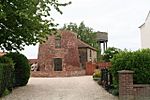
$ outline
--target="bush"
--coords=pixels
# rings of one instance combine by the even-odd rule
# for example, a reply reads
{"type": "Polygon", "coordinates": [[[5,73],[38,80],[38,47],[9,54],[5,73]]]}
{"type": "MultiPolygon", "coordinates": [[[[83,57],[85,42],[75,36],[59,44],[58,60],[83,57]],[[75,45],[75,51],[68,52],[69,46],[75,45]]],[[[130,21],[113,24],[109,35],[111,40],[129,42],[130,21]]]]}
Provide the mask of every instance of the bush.
{"type": "Polygon", "coordinates": [[[106,62],[110,62],[110,61],[113,57],[114,55],[119,53],[121,50],[117,48],[113,47],[109,47],[105,52],[104,50],[104,53],[102,57],[102,59],[106,62]]]}
{"type": "Polygon", "coordinates": [[[110,70],[112,74],[114,79],[113,84],[119,85],[118,84],[118,72],[116,71],[123,70],[130,70],[134,71],[134,73],[133,77],[134,83],[145,84],[150,84],[150,49],[142,49],[144,50],[140,50],[133,52],[130,51],[130,52],[127,51],[121,52],[113,57],[112,61],[111,59],[112,67],[111,66],[110,70]]]}
{"type": "Polygon", "coordinates": [[[0,96],[4,95],[12,91],[13,83],[13,76],[14,66],[13,62],[10,58],[6,57],[0,57],[0,96]]]}
{"type": "Polygon", "coordinates": [[[114,89],[110,89],[108,92],[115,96],[118,96],[119,94],[119,89],[117,88],[112,88],[114,89]]]}
{"type": "Polygon", "coordinates": [[[100,71],[96,71],[93,75],[93,77],[101,77],[101,72],[100,71]]]}
{"type": "Polygon", "coordinates": [[[12,58],[12,59],[15,64],[14,70],[15,68],[14,73],[15,77],[14,80],[15,80],[14,83],[15,88],[17,86],[25,86],[28,82],[30,75],[30,66],[28,60],[23,54],[17,53],[10,53],[6,54],[6,56],[12,58]]]}
{"type": "Polygon", "coordinates": [[[93,79],[95,80],[99,80],[101,77],[101,73],[100,69],[96,69],[93,75],[93,79]]]}

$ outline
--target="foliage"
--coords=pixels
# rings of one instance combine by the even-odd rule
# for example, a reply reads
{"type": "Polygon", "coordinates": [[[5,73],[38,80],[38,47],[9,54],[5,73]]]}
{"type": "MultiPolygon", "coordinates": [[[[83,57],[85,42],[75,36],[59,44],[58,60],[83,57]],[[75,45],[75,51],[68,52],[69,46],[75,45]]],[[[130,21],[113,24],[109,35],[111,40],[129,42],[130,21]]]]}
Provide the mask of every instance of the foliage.
{"type": "Polygon", "coordinates": [[[5,95],[12,91],[13,83],[13,76],[14,66],[13,62],[10,58],[6,57],[0,57],[0,96],[5,95]]]}
{"type": "Polygon", "coordinates": [[[2,95],[3,96],[5,96],[11,93],[12,91],[11,89],[11,91],[7,89],[6,88],[2,95]]]}
{"type": "Polygon", "coordinates": [[[18,50],[22,50],[25,45],[34,45],[38,42],[43,42],[48,35],[49,34],[53,31],[56,24],[54,23],[54,19],[50,17],[51,13],[51,10],[55,9],[56,10],[60,13],[62,14],[62,12],[60,9],[61,6],[65,6],[71,3],[72,2],[66,3],[61,3],[57,0],[0,0],[0,43],[0,49],[7,50],[7,51],[18,50]]]}
{"type": "Polygon", "coordinates": [[[108,92],[115,96],[118,96],[119,94],[119,89],[117,88],[113,88],[108,91],[108,92]]]}
{"type": "Polygon", "coordinates": [[[15,68],[14,72],[15,76],[14,75],[15,81],[14,79],[14,84],[15,88],[17,86],[23,86],[27,84],[30,76],[30,69],[31,69],[27,58],[22,54],[16,53],[10,53],[6,54],[6,56],[12,58],[12,59],[15,64],[14,70],[15,68]]]}
{"type": "Polygon", "coordinates": [[[71,23],[67,25],[65,24],[62,29],[70,30],[76,33],[77,33],[77,37],[81,40],[94,47],[98,49],[98,44],[96,40],[96,32],[94,32],[92,28],[85,26],[84,22],[82,22],[78,25],[75,23],[71,23]]]}
{"type": "Polygon", "coordinates": [[[93,75],[93,79],[96,80],[100,80],[101,76],[101,72],[100,69],[96,69],[93,75]]]}
{"type": "Polygon", "coordinates": [[[113,56],[121,51],[120,49],[113,47],[109,47],[105,52],[104,50],[104,54],[103,57],[102,57],[105,62],[110,62],[110,61],[113,57],[113,56]]]}
{"type": "Polygon", "coordinates": [[[114,83],[112,84],[117,85],[118,85],[118,72],[116,71],[123,70],[130,70],[134,71],[134,77],[133,75],[134,81],[134,83],[145,84],[150,84],[150,49],[142,49],[144,50],[133,51],[135,52],[127,51],[123,51],[118,54],[117,54],[113,57],[111,61],[112,65],[112,68],[111,66],[110,70],[112,74],[114,79],[114,83]]]}
{"type": "Polygon", "coordinates": [[[101,77],[101,71],[98,69],[94,72],[93,77],[101,77]]]}

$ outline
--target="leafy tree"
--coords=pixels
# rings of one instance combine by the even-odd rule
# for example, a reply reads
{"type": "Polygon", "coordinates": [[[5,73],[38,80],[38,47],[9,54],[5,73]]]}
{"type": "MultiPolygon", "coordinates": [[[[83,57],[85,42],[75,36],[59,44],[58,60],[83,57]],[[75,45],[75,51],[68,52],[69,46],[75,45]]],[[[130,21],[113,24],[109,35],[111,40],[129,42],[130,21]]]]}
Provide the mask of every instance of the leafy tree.
{"type": "Polygon", "coordinates": [[[109,62],[110,62],[110,61],[113,57],[113,56],[121,51],[120,49],[113,47],[109,47],[104,53],[103,57],[102,57],[104,61],[109,62]]]}
{"type": "Polygon", "coordinates": [[[0,0],[0,49],[5,50],[11,51],[14,50],[23,50],[23,47],[26,45],[34,45],[38,42],[43,42],[44,40],[47,36],[49,34],[54,30],[54,27],[58,24],[54,24],[54,19],[52,18],[50,18],[51,12],[51,10],[55,9],[56,10],[61,14],[62,14],[62,11],[60,9],[61,6],[65,6],[71,3],[72,2],[66,3],[61,3],[57,0],[0,0]],[[49,17],[47,20],[46,17],[49,17]]]}
{"type": "Polygon", "coordinates": [[[98,44],[95,38],[96,38],[96,32],[94,32],[92,28],[85,26],[84,22],[82,22],[78,25],[75,23],[69,23],[68,25],[66,24],[65,23],[62,29],[70,30],[76,33],[77,33],[77,37],[83,41],[96,48],[98,48],[98,44]]]}

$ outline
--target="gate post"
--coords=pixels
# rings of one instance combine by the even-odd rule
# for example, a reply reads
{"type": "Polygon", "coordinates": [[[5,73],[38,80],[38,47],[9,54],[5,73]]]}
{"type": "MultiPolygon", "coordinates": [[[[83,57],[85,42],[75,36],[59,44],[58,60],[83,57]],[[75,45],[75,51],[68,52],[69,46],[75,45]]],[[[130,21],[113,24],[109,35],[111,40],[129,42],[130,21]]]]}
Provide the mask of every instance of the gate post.
{"type": "Polygon", "coordinates": [[[119,100],[134,100],[133,87],[133,73],[135,72],[127,70],[121,70],[123,71],[118,71],[119,75],[119,100]]]}

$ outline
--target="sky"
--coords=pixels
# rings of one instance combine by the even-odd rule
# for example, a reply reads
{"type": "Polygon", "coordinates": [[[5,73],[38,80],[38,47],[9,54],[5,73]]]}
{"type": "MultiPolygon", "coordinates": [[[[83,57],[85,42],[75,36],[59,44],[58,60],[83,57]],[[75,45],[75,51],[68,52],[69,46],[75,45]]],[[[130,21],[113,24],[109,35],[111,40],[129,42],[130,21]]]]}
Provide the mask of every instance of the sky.
{"type": "MultiPolygon", "coordinates": [[[[143,24],[146,18],[148,13],[150,10],[150,0],[59,0],[65,2],[71,1],[73,3],[72,4],[65,7],[60,8],[63,12],[63,14],[62,15],[55,11],[53,11],[51,16],[56,20],[54,21],[60,25],[57,27],[61,27],[65,24],[67,24],[71,22],[79,24],[80,22],[84,21],[85,25],[92,28],[96,31],[108,32],[108,47],[116,47],[121,49],[136,50],[140,49],[141,47],[140,33],[140,29],[138,27],[143,24]]],[[[29,46],[24,48],[26,49],[20,53],[22,53],[26,55],[29,59],[37,58],[38,52],[38,45],[34,46],[29,46]]]]}

